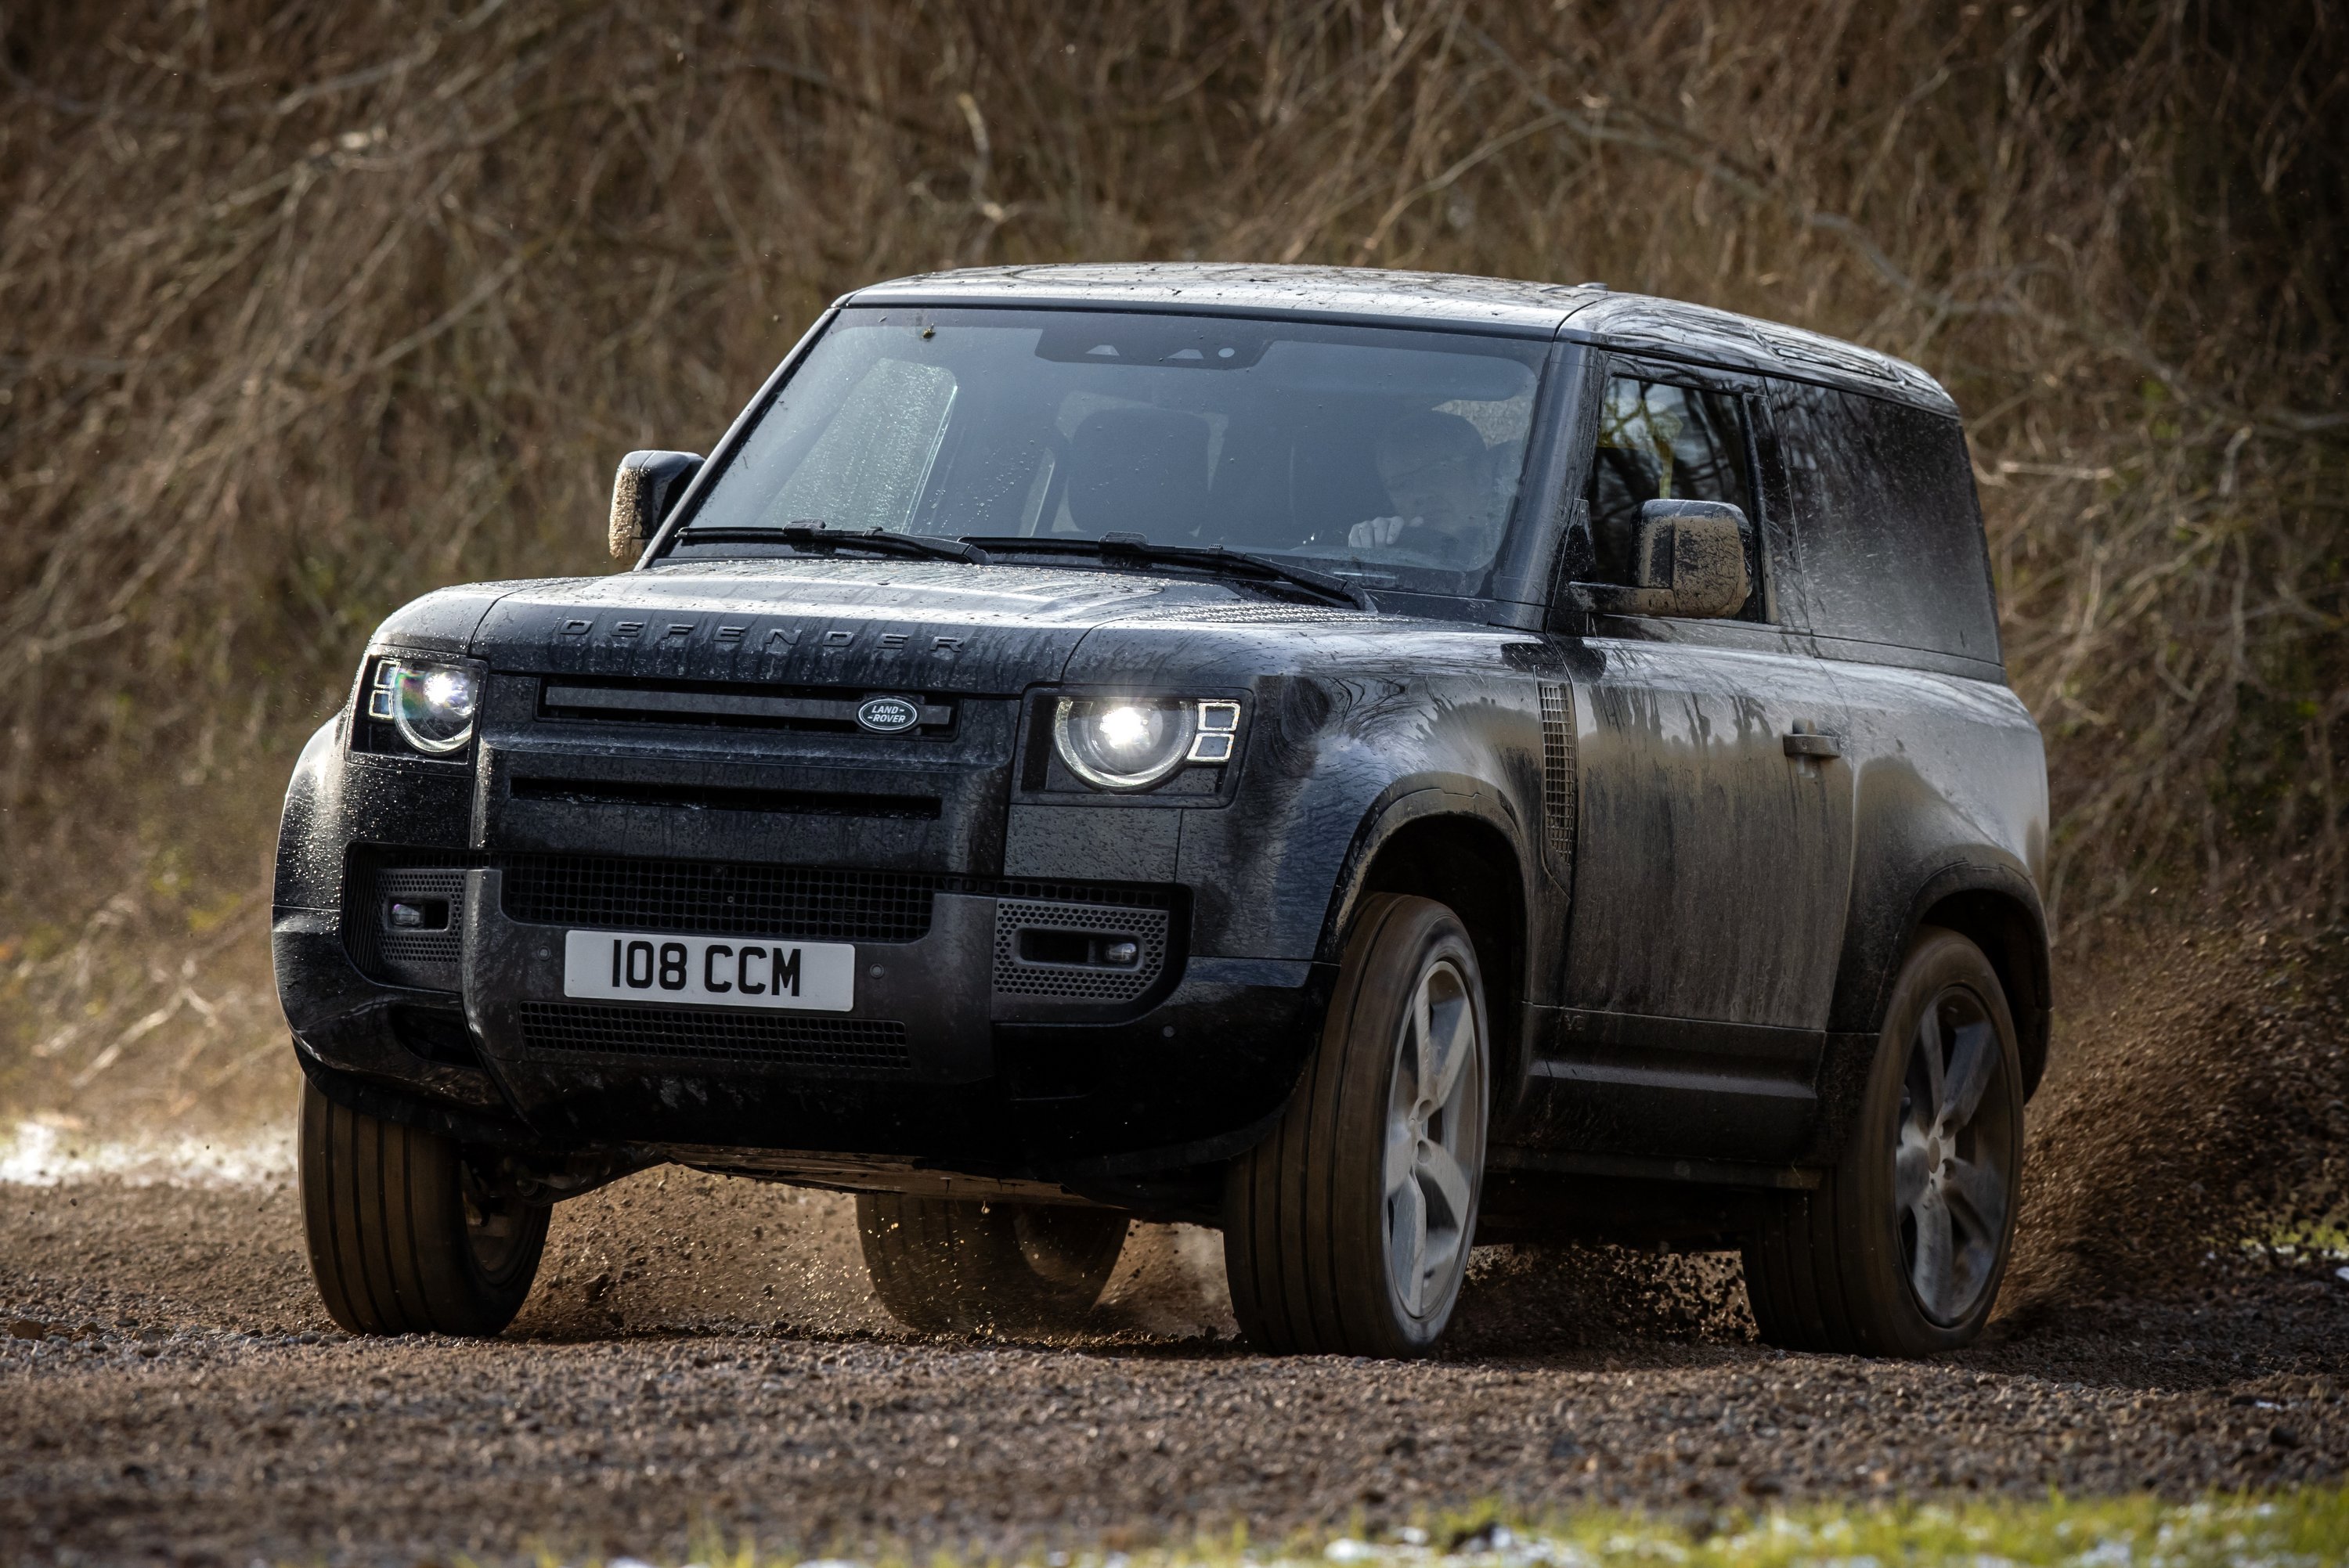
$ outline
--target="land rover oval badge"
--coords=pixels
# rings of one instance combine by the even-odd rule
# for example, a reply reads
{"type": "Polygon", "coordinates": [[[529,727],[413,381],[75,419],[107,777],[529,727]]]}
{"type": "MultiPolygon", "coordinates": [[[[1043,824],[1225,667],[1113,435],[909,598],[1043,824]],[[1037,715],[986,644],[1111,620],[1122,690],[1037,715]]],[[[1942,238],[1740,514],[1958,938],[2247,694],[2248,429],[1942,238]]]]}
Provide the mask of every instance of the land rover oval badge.
{"type": "Polygon", "coordinates": [[[856,718],[859,725],[868,731],[884,734],[900,733],[915,727],[920,720],[920,707],[914,700],[895,696],[876,696],[865,699],[856,710],[856,718]]]}

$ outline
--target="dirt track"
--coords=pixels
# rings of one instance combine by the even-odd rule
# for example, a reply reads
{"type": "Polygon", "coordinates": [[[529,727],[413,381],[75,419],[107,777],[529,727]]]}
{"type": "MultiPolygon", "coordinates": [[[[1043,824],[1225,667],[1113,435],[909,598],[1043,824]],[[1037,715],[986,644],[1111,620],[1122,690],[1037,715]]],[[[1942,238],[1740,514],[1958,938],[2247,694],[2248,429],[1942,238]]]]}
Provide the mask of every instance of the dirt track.
{"type": "Polygon", "coordinates": [[[1582,1253],[1485,1261],[1454,1356],[1435,1365],[1255,1358],[1232,1346],[1211,1234],[1138,1231],[1091,1338],[1067,1346],[908,1342],[866,1293],[842,1200],[677,1171],[651,1172],[559,1211],[541,1288],[505,1342],[359,1341],[335,1335],[310,1295],[292,1194],[283,1184],[211,1191],[115,1186],[0,1187],[0,1309],[19,1336],[0,1340],[0,1558],[415,1560],[511,1554],[539,1540],[566,1553],[678,1553],[710,1525],[787,1549],[1145,1542],[1245,1516],[1256,1531],[1402,1523],[1414,1511],[1495,1497],[1525,1510],[1585,1498],[1676,1506],[1817,1494],[1962,1488],[2188,1491],[2340,1476],[2349,1460],[2349,1281],[2269,1275],[2162,1300],[2039,1311],[1954,1362],[1908,1366],[1777,1355],[1749,1344],[1733,1267],[1582,1253]]]}

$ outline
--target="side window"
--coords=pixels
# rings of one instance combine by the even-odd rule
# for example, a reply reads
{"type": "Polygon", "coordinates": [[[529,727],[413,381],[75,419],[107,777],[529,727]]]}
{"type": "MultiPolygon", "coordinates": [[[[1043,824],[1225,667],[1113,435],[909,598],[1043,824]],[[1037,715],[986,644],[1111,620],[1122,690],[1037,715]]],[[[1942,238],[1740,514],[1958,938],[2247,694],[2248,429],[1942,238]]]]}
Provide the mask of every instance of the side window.
{"type": "Polygon", "coordinates": [[[1995,607],[1978,502],[1961,426],[1951,418],[1857,394],[1791,383],[1778,388],[1779,445],[1793,497],[1802,588],[1811,630],[1826,635],[1917,648],[1992,662],[2001,660],[1995,607]]]}
{"type": "MultiPolygon", "coordinates": [[[[1749,436],[1742,399],[1732,394],[1628,376],[1614,376],[1606,384],[1599,421],[1593,464],[1586,488],[1592,558],[1589,582],[1631,585],[1640,507],[1651,499],[1720,500],[1738,505],[1752,524],[1759,520],[1752,492],[1749,436]]],[[[1749,570],[1754,569],[1753,534],[1748,531],[1749,570]]],[[[1757,593],[1747,614],[1757,614],[1763,598],[1757,593]]]]}

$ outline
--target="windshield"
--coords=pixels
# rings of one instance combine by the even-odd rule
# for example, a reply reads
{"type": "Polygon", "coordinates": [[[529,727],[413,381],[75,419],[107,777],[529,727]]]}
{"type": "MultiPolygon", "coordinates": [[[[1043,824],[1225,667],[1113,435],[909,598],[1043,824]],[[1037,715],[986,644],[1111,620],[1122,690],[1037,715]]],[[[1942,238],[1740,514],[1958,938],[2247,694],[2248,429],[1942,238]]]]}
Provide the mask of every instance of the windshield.
{"type": "Polygon", "coordinates": [[[1052,311],[894,309],[843,312],[732,453],[680,539],[820,521],[833,531],[875,529],[945,538],[1079,540],[1137,534],[1153,545],[1206,546],[1279,557],[1377,586],[1449,593],[1475,592],[1499,547],[1519,486],[1545,343],[1452,333],[1181,315],[1052,311]]]}

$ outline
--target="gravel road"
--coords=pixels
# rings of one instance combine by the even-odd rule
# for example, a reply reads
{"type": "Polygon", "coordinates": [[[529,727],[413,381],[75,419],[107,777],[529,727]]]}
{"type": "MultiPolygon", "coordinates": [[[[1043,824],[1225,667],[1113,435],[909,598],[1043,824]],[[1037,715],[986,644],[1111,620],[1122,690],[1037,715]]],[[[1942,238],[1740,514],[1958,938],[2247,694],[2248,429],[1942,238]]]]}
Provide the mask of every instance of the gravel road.
{"type": "Polygon", "coordinates": [[[1967,1489],[2189,1491],[2340,1477],[2349,1460],[2349,1284],[2316,1268],[2016,1314],[1971,1354],[1927,1365],[1780,1355],[1752,1344],[1733,1263],[1579,1252],[1482,1255],[1454,1351],[1433,1365],[1257,1357],[1235,1346],[1212,1233],[1138,1229],[1090,1336],[1063,1345],[918,1341],[895,1329],[867,1294],[843,1199],[674,1171],[648,1172],[558,1210],[541,1286],[507,1339],[487,1344],[343,1337],[316,1307],[300,1251],[295,1199],[283,1180],[218,1188],[0,1185],[0,1559],[246,1563],[255,1557],[407,1563],[524,1553],[679,1555],[714,1529],[794,1551],[1138,1544],[1247,1520],[1258,1536],[1307,1526],[1375,1528],[1484,1498],[1530,1511],[1585,1499],[1677,1508],[1818,1495],[1967,1489]]]}

